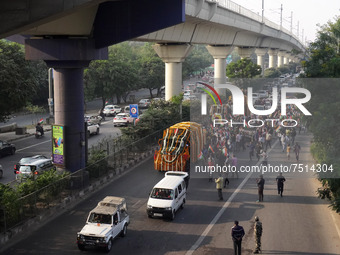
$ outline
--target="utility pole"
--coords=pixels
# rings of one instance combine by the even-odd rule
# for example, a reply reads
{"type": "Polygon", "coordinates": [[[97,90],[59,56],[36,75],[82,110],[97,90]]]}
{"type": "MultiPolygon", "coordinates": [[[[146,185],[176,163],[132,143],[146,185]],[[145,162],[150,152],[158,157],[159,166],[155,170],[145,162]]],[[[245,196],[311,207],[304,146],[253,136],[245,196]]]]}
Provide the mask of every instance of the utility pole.
{"type": "Polygon", "coordinates": [[[290,32],[292,36],[293,30],[293,11],[291,11],[291,15],[290,19],[291,17],[291,21],[290,32]]]}
{"type": "Polygon", "coordinates": [[[49,68],[48,71],[48,76],[49,92],[48,104],[49,108],[49,117],[52,118],[53,118],[54,115],[53,110],[53,104],[54,106],[53,97],[53,68],[49,68]]]}
{"type": "Polygon", "coordinates": [[[282,18],[283,12],[283,6],[281,3],[280,17],[280,30],[282,30],[282,20],[283,16],[282,18]]]}
{"type": "Polygon", "coordinates": [[[264,0],[262,0],[262,23],[264,23],[264,0]]]}
{"type": "Polygon", "coordinates": [[[297,23],[297,36],[299,39],[299,20],[297,23]]]}

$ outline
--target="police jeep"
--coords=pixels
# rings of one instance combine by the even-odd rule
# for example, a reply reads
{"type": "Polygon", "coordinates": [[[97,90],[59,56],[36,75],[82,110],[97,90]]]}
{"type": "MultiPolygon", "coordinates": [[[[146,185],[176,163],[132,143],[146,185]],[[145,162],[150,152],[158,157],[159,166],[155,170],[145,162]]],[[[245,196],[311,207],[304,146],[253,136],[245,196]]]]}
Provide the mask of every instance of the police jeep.
{"type": "Polygon", "coordinates": [[[112,243],[114,239],[118,236],[124,237],[127,232],[127,227],[130,221],[128,213],[125,199],[123,198],[111,196],[106,196],[103,200],[99,202],[97,206],[89,213],[86,224],[81,231],[77,233],[77,245],[80,250],[84,250],[88,247],[99,247],[104,248],[106,252],[110,251],[112,247],[112,243]]]}

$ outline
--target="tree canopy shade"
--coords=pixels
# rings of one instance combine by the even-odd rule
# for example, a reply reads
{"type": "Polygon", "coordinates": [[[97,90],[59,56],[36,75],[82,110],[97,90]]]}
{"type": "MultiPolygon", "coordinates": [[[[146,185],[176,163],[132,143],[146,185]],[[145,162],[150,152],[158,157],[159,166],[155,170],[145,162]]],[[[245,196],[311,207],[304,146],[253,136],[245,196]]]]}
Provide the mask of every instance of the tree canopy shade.
{"type": "Polygon", "coordinates": [[[340,140],[340,84],[339,79],[324,79],[327,78],[340,78],[340,19],[338,16],[335,22],[329,22],[325,25],[321,27],[316,40],[310,44],[309,51],[310,59],[303,63],[305,68],[305,73],[307,77],[311,77],[315,78],[306,80],[302,79],[303,85],[311,92],[312,97],[307,106],[312,113],[312,117],[308,119],[309,127],[312,132],[314,137],[314,141],[311,148],[314,157],[319,163],[333,166],[332,179],[329,175],[325,176],[321,175],[319,176],[322,181],[323,189],[319,189],[319,195],[324,198],[326,197],[330,199],[332,208],[340,213],[340,146],[339,148],[340,140]],[[324,78],[322,79],[314,79],[316,78],[324,78]]]}
{"type": "Polygon", "coordinates": [[[159,94],[161,86],[164,86],[165,78],[165,66],[163,62],[152,48],[152,44],[148,43],[138,49],[138,81],[140,87],[149,89],[151,98],[152,96],[152,90],[157,89],[159,94]]]}
{"type": "Polygon", "coordinates": [[[326,25],[321,26],[317,36],[316,40],[310,44],[309,49],[309,53],[310,59],[303,63],[306,70],[306,77],[315,77],[340,78],[340,19],[339,17],[333,22],[329,21],[326,25]]]}
{"type": "Polygon", "coordinates": [[[88,69],[85,70],[84,82],[85,86],[85,96],[86,100],[91,100],[96,97],[101,97],[102,101],[102,107],[104,107],[106,101],[111,101],[115,96],[118,104],[122,98],[126,100],[128,93],[136,87],[137,80],[135,59],[136,59],[134,50],[128,42],[109,47],[109,56],[108,60],[102,60],[92,61],[88,69]]]}
{"type": "Polygon", "coordinates": [[[237,61],[238,62],[233,62],[227,65],[226,71],[226,75],[230,78],[252,78],[256,76],[257,75],[261,74],[261,68],[259,65],[255,64],[249,58],[245,58],[237,61]]]}
{"type": "MultiPolygon", "coordinates": [[[[9,42],[4,40],[0,40],[0,121],[4,121],[12,112],[19,110],[32,100],[37,99],[37,95],[41,91],[46,91],[47,83],[47,66],[41,61],[25,61],[23,46],[16,43],[9,42]]],[[[47,102],[48,93],[44,96],[47,102]]]]}

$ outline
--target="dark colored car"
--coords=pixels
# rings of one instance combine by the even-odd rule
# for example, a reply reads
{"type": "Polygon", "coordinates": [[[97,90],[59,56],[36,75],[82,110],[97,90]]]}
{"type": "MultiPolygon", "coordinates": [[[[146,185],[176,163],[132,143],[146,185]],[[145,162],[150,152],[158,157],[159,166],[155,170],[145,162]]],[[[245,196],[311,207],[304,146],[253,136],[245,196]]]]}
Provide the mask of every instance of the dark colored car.
{"type": "Polygon", "coordinates": [[[14,155],[16,150],[16,148],[14,144],[6,143],[8,142],[4,141],[0,140],[0,157],[1,157],[5,155],[14,155]]]}
{"type": "Polygon", "coordinates": [[[21,159],[14,167],[14,173],[16,174],[19,169],[21,165],[29,164],[39,159],[46,159],[48,158],[42,155],[35,155],[33,156],[26,156],[21,159]]]}

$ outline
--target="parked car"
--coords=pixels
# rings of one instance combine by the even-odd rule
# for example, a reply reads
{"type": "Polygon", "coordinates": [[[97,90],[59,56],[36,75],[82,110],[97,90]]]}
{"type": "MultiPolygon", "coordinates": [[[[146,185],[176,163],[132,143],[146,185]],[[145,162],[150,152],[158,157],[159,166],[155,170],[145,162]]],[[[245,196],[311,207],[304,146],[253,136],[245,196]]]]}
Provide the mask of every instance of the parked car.
{"type": "Polygon", "coordinates": [[[138,107],[141,108],[147,108],[149,107],[151,103],[150,99],[141,99],[138,104],[138,107]]]}
{"type": "Polygon", "coordinates": [[[20,182],[21,182],[27,179],[34,179],[36,178],[41,174],[46,171],[53,170],[51,169],[55,170],[56,168],[53,164],[52,160],[50,159],[36,159],[36,160],[32,162],[32,160],[30,163],[21,165],[16,174],[16,180],[20,182]]]}
{"type": "Polygon", "coordinates": [[[118,236],[124,237],[127,233],[127,227],[130,222],[129,214],[128,213],[125,199],[120,197],[107,196],[101,201],[98,204],[94,209],[90,211],[85,226],[77,234],[77,245],[80,250],[84,250],[88,247],[97,247],[104,248],[106,252],[110,252],[113,244],[113,240],[118,236]]]}
{"type": "Polygon", "coordinates": [[[85,116],[85,121],[88,122],[92,122],[90,123],[101,125],[102,119],[102,117],[97,115],[94,115],[90,116],[85,116]]]}
{"type": "Polygon", "coordinates": [[[4,177],[3,176],[3,169],[1,164],[0,166],[0,178],[4,177]]]}
{"type": "Polygon", "coordinates": [[[29,164],[39,159],[46,159],[48,158],[43,155],[36,155],[32,156],[26,156],[22,158],[19,162],[14,165],[14,173],[16,174],[19,169],[21,165],[28,164],[29,164]]]}
{"type": "Polygon", "coordinates": [[[128,105],[124,107],[124,112],[126,113],[130,113],[130,106],[128,105]]]}
{"type": "Polygon", "coordinates": [[[115,116],[117,114],[121,112],[121,108],[117,105],[106,105],[103,111],[104,115],[107,116],[115,116]]]}
{"type": "Polygon", "coordinates": [[[11,144],[6,141],[4,141],[0,140],[0,157],[4,156],[5,155],[13,155],[15,154],[16,148],[14,144],[11,144]]]}
{"type": "Polygon", "coordinates": [[[87,130],[88,134],[87,132],[88,136],[89,136],[93,134],[94,134],[98,135],[100,131],[99,125],[98,124],[88,123],[87,130]]]}
{"type": "Polygon", "coordinates": [[[127,113],[120,113],[116,115],[113,120],[113,125],[116,126],[128,126],[129,124],[133,124],[134,120],[134,118],[129,115],[131,114],[127,113]]]}

